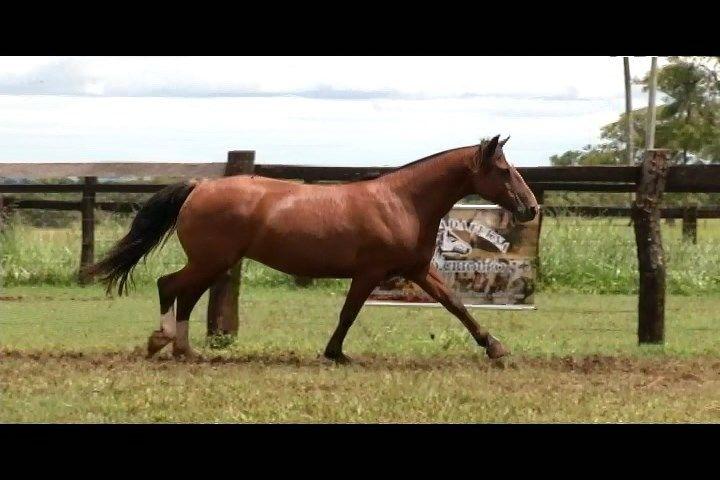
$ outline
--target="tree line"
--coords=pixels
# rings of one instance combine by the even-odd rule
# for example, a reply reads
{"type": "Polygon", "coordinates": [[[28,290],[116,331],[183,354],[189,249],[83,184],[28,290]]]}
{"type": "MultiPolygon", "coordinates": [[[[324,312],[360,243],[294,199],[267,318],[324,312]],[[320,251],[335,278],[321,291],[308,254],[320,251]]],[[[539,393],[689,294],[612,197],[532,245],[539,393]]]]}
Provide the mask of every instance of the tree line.
{"type": "MultiPolygon", "coordinates": [[[[671,151],[670,164],[720,163],[720,57],[668,57],[668,63],[657,71],[657,90],[661,103],[656,108],[655,148],[665,148],[671,151]]],[[[551,164],[558,166],[589,165],[620,165],[627,164],[626,150],[628,146],[626,130],[626,114],[622,113],[617,120],[601,128],[601,142],[576,150],[571,150],[550,157],[551,164]]],[[[545,199],[548,205],[618,205],[629,204],[633,195],[611,193],[568,192],[549,192],[545,199]]],[[[632,110],[633,160],[636,164],[640,162],[645,149],[647,118],[647,107],[632,110]]],[[[720,204],[720,194],[689,194],[675,193],[665,195],[663,203],[667,205],[710,204],[720,204]]],[[[647,91],[650,80],[649,73],[643,77],[632,80],[634,84],[643,86],[643,91],[647,91]]]]}
{"type": "MultiPolygon", "coordinates": [[[[666,148],[672,151],[671,163],[675,164],[720,163],[720,57],[668,57],[668,64],[657,70],[657,90],[662,102],[656,109],[655,148],[666,148]]],[[[619,165],[626,164],[625,152],[627,148],[626,123],[626,114],[622,113],[616,121],[601,128],[601,142],[594,145],[587,145],[580,150],[571,150],[550,157],[551,164],[560,166],[577,165],[619,165]]],[[[636,162],[640,160],[645,148],[647,107],[632,110],[633,136],[635,148],[633,157],[636,162]]],[[[643,91],[648,91],[649,77],[648,73],[642,78],[634,79],[633,83],[643,85],[643,91]]]]}

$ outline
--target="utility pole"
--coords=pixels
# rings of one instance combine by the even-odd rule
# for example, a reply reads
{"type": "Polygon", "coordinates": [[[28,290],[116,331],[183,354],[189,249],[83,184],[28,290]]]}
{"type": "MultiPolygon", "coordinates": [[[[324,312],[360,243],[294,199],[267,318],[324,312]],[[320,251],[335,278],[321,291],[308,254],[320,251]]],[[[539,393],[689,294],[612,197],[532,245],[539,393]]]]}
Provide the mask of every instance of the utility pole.
{"type": "Polygon", "coordinates": [[[633,133],[632,113],[631,80],[629,62],[629,57],[623,57],[624,69],[625,91],[626,117],[626,157],[628,165],[633,165],[634,144],[633,133]]]}
{"type": "Polygon", "coordinates": [[[655,113],[655,96],[657,81],[657,57],[652,57],[649,84],[649,100],[647,117],[646,146],[646,150],[650,150],[654,148],[656,111],[655,113]]]}

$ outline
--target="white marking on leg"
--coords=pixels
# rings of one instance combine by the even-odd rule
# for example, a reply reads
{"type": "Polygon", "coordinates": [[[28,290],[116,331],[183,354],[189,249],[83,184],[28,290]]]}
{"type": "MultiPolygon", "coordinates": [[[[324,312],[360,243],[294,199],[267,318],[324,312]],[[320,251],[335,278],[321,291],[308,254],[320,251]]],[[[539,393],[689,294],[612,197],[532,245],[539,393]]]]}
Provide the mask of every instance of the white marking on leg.
{"type": "Polygon", "coordinates": [[[165,314],[161,314],[160,319],[160,328],[163,332],[168,338],[175,338],[177,330],[177,324],[175,314],[174,303],[170,308],[165,314]]]}
{"type": "Polygon", "coordinates": [[[189,335],[189,321],[183,321],[179,322],[176,322],[176,331],[177,333],[174,340],[174,350],[185,353],[190,350],[189,335]]]}

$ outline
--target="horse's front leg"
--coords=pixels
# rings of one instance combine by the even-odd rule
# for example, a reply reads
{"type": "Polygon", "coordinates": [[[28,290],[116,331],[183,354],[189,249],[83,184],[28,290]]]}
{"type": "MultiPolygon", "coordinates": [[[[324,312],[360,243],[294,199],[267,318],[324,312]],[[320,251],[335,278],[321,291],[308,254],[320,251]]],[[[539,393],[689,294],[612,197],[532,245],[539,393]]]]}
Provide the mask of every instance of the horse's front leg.
{"type": "Polygon", "coordinates": [[[446,286],[440,274],[435,267],[431,266],[426,270],[416,275],[407,277],[419,286],[434,299],[443,305],[446,309],[460,320],[480,346],[484,347],[489,358],[494,359],[508,355],[510,353],[508,349],[503,346],[501,342],[493,337],[487,329],[477,324],[465,307],[459,297],[446,286]]]}
{"type": "Polygon", "coordinates": [[[385,276],[385,272],[376,272],[374,273],[367,273],[354,277],[352,282],[343,307],[341,311],[338,325],[327,345],[324,354],[325,357],[339,363],[349,363],[350,359],[342,353],[342,348],[344,340],[348,332],[364,303],[377,285],[385,276]]]}

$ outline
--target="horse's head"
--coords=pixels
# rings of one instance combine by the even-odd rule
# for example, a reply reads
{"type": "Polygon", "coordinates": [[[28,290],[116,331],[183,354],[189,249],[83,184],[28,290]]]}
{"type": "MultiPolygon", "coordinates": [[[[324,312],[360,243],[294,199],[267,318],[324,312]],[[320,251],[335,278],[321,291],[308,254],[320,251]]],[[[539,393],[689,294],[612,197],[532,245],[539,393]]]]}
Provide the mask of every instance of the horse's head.
{"type": "Polygon", "coordinates": [[[538,205],[534,195],[521,176],[513,166],[507,162],[503,152],[503,147],[509,138],[499,142],[499,135],[488,141],[483,141],[479,146],[471,161],[472,182],[475,192],[482,197],[503,207],[511,212],[516,220],[522,222],[528,222],[535,218],[538,212],[538,205]]]}

